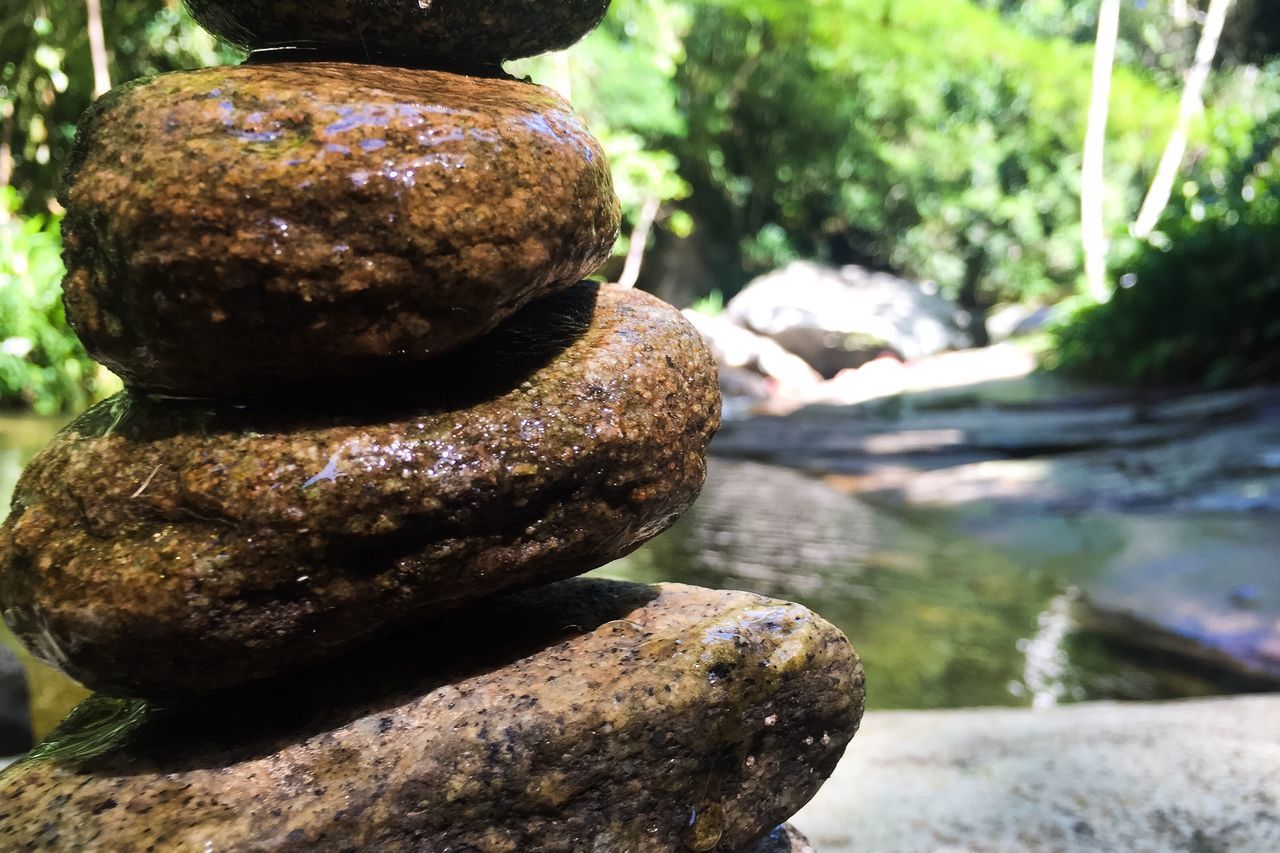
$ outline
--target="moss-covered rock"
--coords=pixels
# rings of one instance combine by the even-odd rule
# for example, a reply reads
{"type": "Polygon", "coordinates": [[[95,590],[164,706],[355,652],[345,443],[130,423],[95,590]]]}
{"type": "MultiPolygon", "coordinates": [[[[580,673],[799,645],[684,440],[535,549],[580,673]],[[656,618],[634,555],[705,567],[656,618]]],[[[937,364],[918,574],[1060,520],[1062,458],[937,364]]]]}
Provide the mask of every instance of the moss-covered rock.
{"type": "Polygon", "coordinates": [[[840,632],[802,607],[743,593],[577,579],[480,606],[430,629],[404,633],[319,670],[167,711],[134,700],[88,700],[26,761],[0,777],[0,846],[5,849],[313,851],[317,850],[440,851],[740,851],[807,803],[834,768],[862,718],[864,686],[858,657],[840,632]]]}
{"type": "Polygon", "coordinates": [[[531,305],[495,333],[436,364],[415,368],[378,386],[326,387],[308,395],[217,407],[123,393],[81,416],[33,460],[17,487],[12,512],[0,533],[0,609],[14,631],[33,651],[91,687],[120,695],[171,695],[203,691],[268,676],[335,653],[388,624],[441,611],[500,590],[570,577],[617,558],[668,527],[693,501],[704,481],[706,445],[720,422],[714,363],[696,331],[671,307],[641,292],[586,283],[531,305]]]}
{"type": "Polygon", "coordinates": [[[619,211],[607,162],[598,146],[564,101],[548,89],[510,79],[326,62],[249,65],[170,74],[126,85],[105,96],[84,118],[64,191],[67,315],[91,354],[139,387],[195,396],[252,391],[269,384],[352,376],[437,356],[489,331],[530,299],[573,285],[608,258],[619,227],[619,211]]]}

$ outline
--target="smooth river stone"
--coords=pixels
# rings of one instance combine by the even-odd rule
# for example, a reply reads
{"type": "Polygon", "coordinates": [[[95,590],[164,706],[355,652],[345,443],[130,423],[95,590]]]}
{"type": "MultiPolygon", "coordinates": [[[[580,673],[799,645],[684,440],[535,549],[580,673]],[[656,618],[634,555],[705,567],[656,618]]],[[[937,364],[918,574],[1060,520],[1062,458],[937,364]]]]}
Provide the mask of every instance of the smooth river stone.
{"type": "Polygon", "coordinates": [[[495,63],[569,47],[597,26],[608,10],[609,0],[326,0],[185,0],[189,11],[203,27],[227,42],[247,50],[294,45],[344,46],[372,55],[387,53],[410,59],[459,59],[472,62],[495,63]]]}
{"type": "Polygon", "coordinates": [[[606,157],[566,103],[550,90],[517,80],[326,62],[249,65],[166,75],[124,85],[103,97],[84,117],[63,193],[67,315],[91,354],[138,387],[197,397],[251,391],[266,385],[351,376],[437,356],[487,332],[531,299],[575,284],[609,257],[618,230],[619,210],[606,157]]]}
{"type": "Polygon", "coordinates": [[[281,398],[261,406],[207,408],[198,402],[149,399],[126,392],[88,411],[33,460],[16,488],[13,509],[0,532],[0,613],[32,651],[94,689],[119,695],[168,696],[204,691],[270,675],[331,655],[390,623],[432,614],[497,591],[570,577],[611,561],[667,528],[693,502],[704,480],[706,444],[720,423],[715,365],[697,333],[675,309],[642,292],[587,283],[531,305],[500,330],[438,364],[416,368],[379,387],[318,389],[312,399],[281,398]]]}
{"type": "Polygon", "coordinates": [[[432,627],[415,629],[314,671],[165,712],[136,700],[90,699],[24,763],[0,777],[0,849],[235,851],[603,851],[741,851],[805,805],[832,771],[860,723],[864,697],[863,672],[853,649],[840,631],[802,607],[746,593],[577,579],[484,605],[432,627]]]}

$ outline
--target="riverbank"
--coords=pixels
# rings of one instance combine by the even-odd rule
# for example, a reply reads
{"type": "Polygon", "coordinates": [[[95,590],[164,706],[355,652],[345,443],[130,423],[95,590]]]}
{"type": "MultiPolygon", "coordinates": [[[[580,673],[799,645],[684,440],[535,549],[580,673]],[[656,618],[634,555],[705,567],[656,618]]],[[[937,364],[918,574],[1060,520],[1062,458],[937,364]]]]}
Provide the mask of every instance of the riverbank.
{"type": "MultiPolygon", "coordinates": [[[[1280,589],[1275,574],[1280,528],[1280,387],[1262,386],[1214,392],[1087,386],[1035,372],[1024,350],[1006,345],[861,368],[841,375],[847,401],[828,400],[776,415],[752,409],[750,416],[730,420],[711,448],[722,461],[790,468],[882,512],[905,513],[935,531],[981,542],[1028,575],[1055,578],[1061,596],[1036,619],[1047,640],[1080,628],[1105,645],[1134,653],[1129,683],[1152,679],[1158,670],[1225,673],[1226,692],[1251,692],[1280,686],[1280,589]]],[[[1070,691],[1078,698],[1162,698],[1150,692],[1070,691]]]]}

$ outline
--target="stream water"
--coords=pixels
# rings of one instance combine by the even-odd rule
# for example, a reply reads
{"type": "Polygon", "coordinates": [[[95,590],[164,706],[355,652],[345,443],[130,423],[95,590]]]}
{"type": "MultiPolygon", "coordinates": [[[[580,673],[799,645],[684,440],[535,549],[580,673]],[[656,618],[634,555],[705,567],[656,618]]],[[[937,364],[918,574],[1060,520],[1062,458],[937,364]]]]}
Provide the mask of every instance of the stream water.
{"type": "MultiPolygon", "coordinates": [[[[877,708],[940,708],[989,705],[1040,706],[1090,699],[1154,699],[1227,693],[1267,687],[1227,667],[1152,643],[1138,642],[1081,618],[1081,598],[1102,596],[1133,612],[1155,609],[1157,618],[1186,609],[1190,636],[1206,622],[1192,618],[1206,601],[1225,615],[1224,631],[1251,624],[1249,616],[1276,610],[1275,554],[1280,554],[1280,532],[1267,516],[1027,516],[1010,519],[969,508],[922,512],[879,506],[847,494],[818,478],[775,466],[713,459],[708,484],[696,507],[670,531],[631,556],[599,571],[604,576],[647,582],[672,581],[747,590],[805,603],[842,628],[854,640],[868,670],[870,706],[877,708]]],[[[0,497],[5,503],[24,462],[47,441],[59,424],[39,418],[0,418],[0,497]]],[[[37,731],[46,732],[84,692],[49,668],[27,659],[37,731]]]]}
{"type": "Polygon", "coordinates": [[[1276,583],[1280,530],[1268,514],[1039,515],[990,512],[976,506],[926,511],[877,506],[800,472],[756,463],[713,460],[708,485],[696,507],[667,534],[601,573],[645,582],[672,581],[744,589],[805,603],[842,628],[860,650],[867,668],[870,707],[908,709],[988,705],[1037,706],[1096,699],[1167,699],[1277,688],[1280,680],[1250,671],[1250,658],[1280,622],[1280,583],[1276,583]]]}

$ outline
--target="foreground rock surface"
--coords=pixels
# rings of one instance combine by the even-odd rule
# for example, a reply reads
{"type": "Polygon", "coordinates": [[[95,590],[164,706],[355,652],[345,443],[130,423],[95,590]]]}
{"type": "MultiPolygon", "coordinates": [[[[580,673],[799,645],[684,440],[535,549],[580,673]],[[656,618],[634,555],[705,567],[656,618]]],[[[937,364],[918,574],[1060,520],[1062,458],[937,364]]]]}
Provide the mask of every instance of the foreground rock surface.
{"type": "Polygon", "coordinates": [[[26,761],[0,777],[0,849],[317,850],[421,851],[740,851],[806,803],[831,771],[857,727],[863,704],[862,670],[844,635],[804,608],[744,593],[577,580],[518,595],[389,642],[305,676],[210,699],[186,711],[165,711],[132,701],[97,698],[86,703],[26,761]]]}
{"type": "Polygon", "coordinates": [[[166,75],[121,86],[100,100],[84,118],[63,193],[67,315],[90,353],[137,386],[194,396],[257,391],[261,386],[354,375],[437,356],[489,331],[530,299],[575,284],[607,259],[618,232],[619,211],[604,153],[561,98],[549,90],[516,80],[328,62],[249,65],[166,75]]]}
{"type": "Polygon", "coordinates": [[[497,591],[577,575],[618,557],[665,529],[695,498],[705,478],[705,448],[720,420],[715,368],[701,339],[676,310],[643,293],[586,283],[530,307],[493,335],[435,366],[416,368],[378,388],[324,389],[309,400],[272,400],[273,407],[217,408],[123,394],[89,411],[33,460],[16,489],[13,510],[0,534],[0,607],[13,630],[36,653],[96,689],[121,695],[159,696],[198,692],[271,675],[331,654],[390,623],[443,610],[497,591]]]}
{"type": "Polygon", "coordinates": [[[344,0],[319,4],[308,0],[185,0],[195,20],[218,37],[247,50],[287,45],[314,44],[359,48],[364,56],[387,52],[407,58],[452,58],[493,63],[569,47],[601,22],[610,0],[425,0],[344,0]]]}
{"type": "Polygon", "coordinates": [[[1097,851],[1267,853],[1280,849],[1280,696],[1152,704],[1097,703],[1037,711],[1004,709],[869,714],[852,749],[822,791],[794,820],[822,853],[915,853],[926,849],[979,853],[1093,853],[1097,851]]]}

